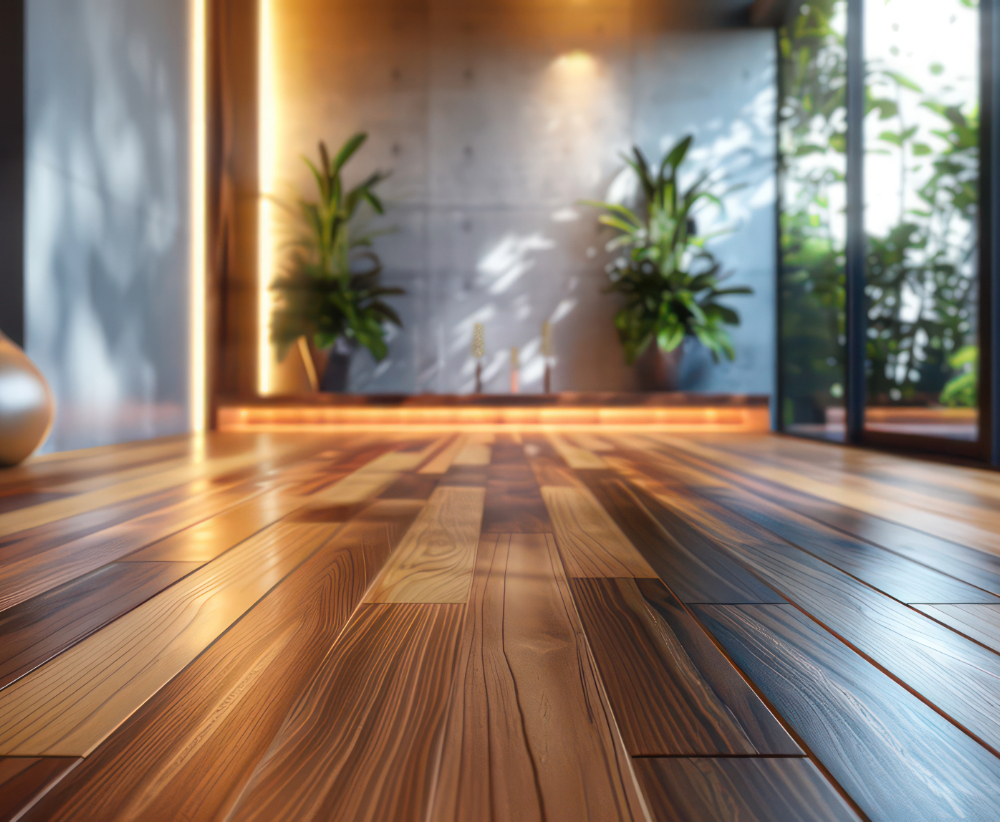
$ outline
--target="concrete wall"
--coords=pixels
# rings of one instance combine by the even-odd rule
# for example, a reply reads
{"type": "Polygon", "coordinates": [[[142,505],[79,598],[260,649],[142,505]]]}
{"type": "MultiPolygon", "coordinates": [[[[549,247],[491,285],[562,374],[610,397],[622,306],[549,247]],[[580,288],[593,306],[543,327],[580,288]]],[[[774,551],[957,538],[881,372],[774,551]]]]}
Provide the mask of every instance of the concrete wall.
{"type": "Polygon", "coordinates": [[[58,403],[57,422],[46,448],[55,451],[180,432],[188,427],[188,8],[183,0],[27,0],[26,291],[26,350],[52,383],[58,403]]]}
{"type": "MultiPolygon", "coordinates": [[[[736,332],[737,362],[716,367],[694,346],[686,359],[685,386],[694,390],[772,392],[774,365],[774,178],[775,60],[773,32],[757,30],[678,31],[631,0],[599,0],[585,4],[532,0],[298,0],[275,5],[278,193],[289,200],[310,187],[299,156],[314,153],[318,138],[337,145],[358,128],[370,131],[373,139],[350,167],[356,177],[375,167],[395,169],[386,191],[398,233],[379,242],[389,280],[409,289],[398,305],[407,325],[391,342],[391,357],[377,367],[366,353],[356,357],[352,377],[353,390],[463,392],[472,388],[474,364],[469,353],[473,323],[486,324],[487,391],[508,391],[509,348],[520,347],[525,390],[541,389],[540,335],[543,321],[552,320],[558,361],[553,378],[556,390],[621,390],[635,386],[612,327],[615,299],[603,294],[606,234],[597,233],[595,212],[576,204],[580,198],[605,198],[628,190],[619,155],[635,142],[655,157],[688,131],[698,136],[691,171],[710,167],[744,188],[727,198],[727,220],[735,230],[713,246],[738,282],[754,286],[755,297],[732,300],[748,321],[736,332]]],[[[290,359],[282,370],[278,390],[295,390],[303,376],[290,359]]],[[[706,212],[700,228],[724,222],[706,212]]]]}

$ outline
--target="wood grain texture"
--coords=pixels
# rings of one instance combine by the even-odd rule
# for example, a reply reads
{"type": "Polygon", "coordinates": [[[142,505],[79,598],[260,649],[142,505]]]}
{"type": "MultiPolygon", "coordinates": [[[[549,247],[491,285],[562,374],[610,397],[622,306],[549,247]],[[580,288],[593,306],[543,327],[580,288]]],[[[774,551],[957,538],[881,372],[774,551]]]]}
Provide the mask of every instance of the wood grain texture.
{"type": "Polygon", "coordinates": [[[455,437],[419,469],[419,474],[440,475],[446,473],[453,463],[456,456],[462,451],[468,440],[467,435],[460,435],[455,437]]]}
{"type": "Polygon", "coordinates": [[[864,585],[838,569],[777,538],[755,524],[709,502],[692,496],[684,510],[726,549],[788,599],[933,704],[982,743],[1000,753],[1000,718],[994,708],[1000,701],[1000,657],[922,615],[916,611],[864,585]]]}
{"type": "Polygon", "coordinates": [[[200,567],[200,563],[115,563],[105,567],[0,613],[0,690],[104,626],[162,591],[200,567]]]}
{"type": "Polygon", "coordinates": [[[80,761],[74,758],[0,758],[0,822],[9,822],[20,817],[27,808],[55,782],[80,761]]]}
{"type": "Polygon", "coordinates": [[[757,478],[767,480],[910,527],[987,552],[1000,556],[1000,516],[988,509],[969,504],[962,505],[952,502],[940,503],[934,492],[906,493],[895,487],[889,492],[857,476],[850,482],[815,479],[809,472],[774,466],[730,451],[721,451],[709,445],[689,439],[661,436],[661,440],[672,446],[757,478]]]}
{"type": "Polygon", "coordinates": [[[1000,558],[869,514],[796,491],[765,483],[742,482],[748,489],[806,517],[827,525],[848,535],[858,538],[995,594],[1000,594],[1000,558]]]}
{"type": "Polygon", "coordinates": [[[455,456],[452,464],[458,466],[482,466],[489,465],[491,458],[491,445],[471,440],[465,443],[462,448],[455,456]]]}
{"type": "Polygon", "coordinates": [[[733,759],[646,758],[636,761],[636,768],[649,799],[654,818],[659,822],[849,822],[860,818],[810,761],[802,759],[737,758],[733,759]]]}
{"type": "Polygon", "coordinates": [[[553,526],[534,474],[522,453],[520,461],[509,460],[489,467],[487,475],[486,492],[482,529],[483,533],[553,533],[553,526]]]}
{"type": "Polygon", "coordinates": [[[436,752],[438,734],[451,684],[464,610],[463,605],[375,604],[360,607],[296,704],[228,818],[232,820],[396,820],[424,820],[432,784],[432,770],[428,766],[436,752]]]}
{"type": "Polygon", "coordinates": [[[171,822],[178,819],[221,819],[231,809],[304,688],[343,629],[362,596],[417,512],[409,501],[379,501],[360,518],[345,525],[332,540],[301,565],[230,630],[152,698],[39,805],[35,818],[49,820],[103,820],[140,818],[148,822],[171,822]]]}
{"type": "Polygon", "coordinates": [[[601,695],[597,677],[551,535],[483,535],[477,558],[476,574],[461,643],[430,820],[464,819],[578,821],[591,820],[641,819],[646,817],[629,764],[620,747],[612,715],[601,695]]]}
{"type": "Polygon", "coordinates": [[[440,487],[436,490],[391,558],[367,598],[367,602],[398,603],[412,602],[431,603],[465,603],[472,578],[485,495],[483,488],[440,487]]]}
{"type": "Polygon", "coordinates": [[[269,457],[280,455],[287,447],[281,449],[243,452],[202,463],[197,461],[183,464],[168,470],[156,472],[137,480],[125,480],[110,486],[6,513],[0,515],[0,535],[8,535],[96,509],[105,506],[132,499],[203,478],[219,477],[236,470],[252,466],[269,457]]]}
{"type": "Polygon", "coordinates": [[[994,605],[916,605],[915,608],[960,633],[974,640],[1000,654],[1000,606],[994,605]]]}
{"type": "Polygon", "coordinates": [[[78,538],[66,540],[48,539],[43,546],[33,542],[13,543],[0,551],[0,611],[122,558],[136,550],[219,514],[231,507],[265,492],[257,488],[249,492],[245,486],[228,487],[213,493],[207,485],[194,484],[186,489],[185,497],[169,505],[152,504],[147,512],[107,528],[100,528],[78,538]]]}
{"type": "Polygon", "coordinates": [[[1000,603],[1000,598],[908,559],[859,540],[852,539],[757,496],[734,490],[705,489],[702,493],[723,507],[728,508],[817,557],[890,596],[905,603],[1000,603]]]}
{"type": "Polygon", "coordinates": [[[22,756],[86,756],[131,714],[183,668],[285,576],[328,541],[338,526],[314,525],[277,525],[244,543],[76,645],[0,692],[0,754],[22,756]]]}
{"type": "Polygon", "coordinates": [[[608,467],[603,459],[587,449],[572,443],[565,438],[555,434],[549,434],[548,440],[559,455],[571,469],[603,469],[608,467]]]}
{"type": "Polygon", "coordinates": [[[656,573],[609,515],[587,490],[562,487],[542,487],[541,492],[553,524],[559,549],[568,574],[572,577],[623,577],[656,578],[656,573]]]}
{"type": "Polygon", "coordinates": [[[270,491],[234,506],[219,514],[123,557],[120,561],[133,562],[209,562],[234,546],[288,515],[302,504],[300,500],[278,491],[270,491]]]}
{"type": "Polygon", "coordinates": [[[698,606],[694,609],[730,655],[788,721],[828,771],[871,819],[899,822],[951,820],[994,820],[1000,817],[1000,761],[910,692],[891,680],[803,614],[790,606],[698,606]]]}
{"type": "Polygon", "coordinates": [[[671,756],[763,754],[802,754],[800,749],[683,607],[658,580],[637,580],[577,579],[572,582],[575,600],[627,749],[632,756],[671,756]]]}
{"type": "Polygon", "coordinates": [[[595,497],[659,576],[684,603],[783,603],[783,599],[715,546],[707,538],[651,495],[603,472],[585,472],[587,484],[595,497]]]}

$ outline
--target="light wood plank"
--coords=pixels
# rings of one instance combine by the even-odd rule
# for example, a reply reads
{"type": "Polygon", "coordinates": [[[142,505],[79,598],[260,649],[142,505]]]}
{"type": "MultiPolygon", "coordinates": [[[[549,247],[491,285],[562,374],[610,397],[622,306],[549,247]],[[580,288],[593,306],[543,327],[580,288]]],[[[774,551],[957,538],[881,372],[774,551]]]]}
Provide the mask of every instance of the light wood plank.
{"type": "Polygon", "coordinates": [[[575,822],[646,819],[646,811],[595,670],[551,535],[484,535],[478,552],[476,576],[465,624],[447,725],[443,739],[440,773],[429,818],[435,822],[466,820],[575,822]]]}
{"type": "Polygon", "coordinates": [[[430,774],[439,730],[450,690],[464,607],[458,605],[379,604],[360,607],[301,696],[228,818],[232,822],[291,820],[298,822],[349,820],[353,822],[424,822],[432,780],[430,774]]]}
{"type": "Polygon", "coordinates": [[[542,487],[541,492],[554,527],[558,546],[570,577],[622,577],[655,578],[656,574],[646,561],[588,490],[564,487],[542,487]]]}
{"type": "Polygon", "coordinates": [[[474,441],[469,441],[464,445],[462,449],[455,457],[453,464],[459,466],[481,466],[490,464],[491,456],[491,447],[487,444],[474,441]]]}
{"type": "Polygon", "coordinates": [[[165,471],[155,473],[138,480],[129,480],[64,499],[50,501],[26,508],[0,514],[0,536],[8,535],[96,509],[105,506],[132,499],[200,479],[219,477],[257,464],[264,460],[280,456],[290,450],[289,446],[250,451],[201,463],[190,463],[165,471]]]}
{"type": "Polygon", "coordinates": [[[278,523],[219,558],[0,692],[0,754],[16,756],[86,756],[120,724],[305,559],[329,541],[339,526],[278,523]]]}
{"type": "Polygon", "coordinates": [[[465,603],[471,584],[485,499],[485,489],[468,487],[443,487],[436,490],[397,550],[393,554],[366,600],[370,602],[393,603],[465,603]]]}
{"type": "Polygon", "coordinates": [[[468,440],[468,435],[461,435],[456,437],[443,449],[424,465],[419,469],[419,473],[426,474],[441,475],[447,472],[456,456],[460,453],[465,446],[468,440]]]}
{"type": "Polygon", "coordinates": [[[557,452],[571,469],[604,469],[608,467],[604,460],[589,450],[573,444],[563,437],[555,434],[549,434],[548,439],[557,452]]]}
{"type": "Polygon", "coordinates": [[[140,819],[146,822],[223,819],[232,808],[305,687],[337,639],[369,585],[419,509],[412,501],[376,501],[270,592],[236,624],[154,696],[39,804],[38,815],[47,821],[102,822],[112,819],[140,819]]]}

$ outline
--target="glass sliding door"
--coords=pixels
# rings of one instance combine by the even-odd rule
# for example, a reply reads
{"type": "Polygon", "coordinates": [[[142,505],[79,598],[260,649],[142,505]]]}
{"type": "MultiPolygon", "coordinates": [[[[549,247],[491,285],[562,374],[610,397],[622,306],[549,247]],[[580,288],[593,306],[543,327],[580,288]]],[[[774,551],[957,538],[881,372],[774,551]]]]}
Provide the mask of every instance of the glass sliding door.
{"type": "Polygon", "coordinates": [[[979,204],[979,0],[867,0],[863,5],[866,100],[864,144],[867,335],[865,438],[877,440],[884,433],[973,441],[979,440],[978,397],[979,310],[977,225],[979,204]]]}
{"type": "Polygon", "coordinates": [[[847,0],[809,0],[797,6],[779,34],[780,61],[779,82],[780,198],[781,202],[779,310],[781,343],[779,352],[780,420],[784,431],[843,440],[845,367],[844,308],[846,221],[846,158],[847,0]]]}

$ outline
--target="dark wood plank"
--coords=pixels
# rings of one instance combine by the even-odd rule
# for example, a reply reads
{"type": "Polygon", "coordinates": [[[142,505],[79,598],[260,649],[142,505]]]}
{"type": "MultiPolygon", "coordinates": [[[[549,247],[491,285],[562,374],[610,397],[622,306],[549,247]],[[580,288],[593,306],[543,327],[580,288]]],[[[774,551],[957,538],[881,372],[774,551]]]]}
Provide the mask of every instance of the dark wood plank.
{"type": "Polygon", "coordinates": [[[264,494],[277,493],[246,485],[224,488],[215,492],[205,493],[205,487],[187,486],[185,497],[168,506],[155,505],[147,513],[68,541],[53,539],[44,550],[30,544],[13,544],[0,554],[0,610],[8,608],[115,561],[139,549],[220,514],[236,505],[248,504],[247,497],[259,497],[265,502],[264,494]]]}
{"type": "Polygon", "coordinates": [[[917,609],[962,634],[999,653],[1000,653],[1000,606],[994,605],[917,605],[917,609]]]}
{"type": "Polygon", "coordinates": [[[477,466],[453,465],[440,477],[438,487],[486,487],[488,466],[477,466]]]}
{"type": "Polygon", "coordinates": [[[486,496],[482,528],[483,533],[553,533],[553,526],[534,474],[523,454],[523,450],[514,446],[504,447],[498,444],[493,447],[494,460],[499,455],[501,461],[490,464],[487,471],[486,496]]]}
{"type": "Polygon", "coordinates": [[[888,595],[905,603],[1000,603],[1000,598],[927,567],[863,541],[850,538],[819,523],[796,514],[761,497],[734,489],[704,489],[700,492],[722,506],[730,509],[795,545],[888,595]]]}
{"type": "Polygon", "coordinates": [[[636,769],[649,801],[656,822],[848,822],[860,818],[809,760],[798,758],[739,758],[725,759],[645,758],[636,761],[636,769]]]}
{"type": "Polygon", "coordinates": [[[31,803],[35,801],[56,781],[81,760],[74,758],[23,758],[1,757],[0,762],[0,822],[9,822],[19,817],[31,803]]]}
{"type": "Polygon", "coordinates": [[[687,603],[781,603],[785,600],[730,558],[701,533],[650,494],[607,472],[578,472],[601,504],[660,577],[681,601],[687,603]]]}
{"type": "Polygon", "coordinates": [[[365,592],[418,510],[412,501],[381,501],[339,531],[334,539],[273,590],[239,622],[141,708],[41,804],[31,819],[101,820],[137,817],[149,822],[223,818],[232,807],[308,681],[347,622],[365,592]]]}
{"type": "Polygon", "coordinates": [[[446,707],[465,606],[417,604],[363,605],[353,617],[291,713],[228,818],[232,820],[424,820],[427,810],[438,731],[446,707]]]}
{"type": "Polygon", "coordinates": [[[849,535],[882,547],[899,555],[964,581],[981,589],[1000,595],[1000,557],[942,539],[936,536],[813,496],[767,483],[747,481],[744,485],[754,492],[788,508],[849,535]]]}
{"type": "Polygon", "coordinates": [[[802,754],[800,749],[674,596],[657,580],[607,579],[573,579],[572,586],[578,609],[628,752],[635,756],[773,754],[802,754]]]}
{"type": "Polygon", "coordinates": [[[159,563],[117,563],[108,565],[72,582],[0,612],[0,688],[4,687],[65,650],[200,567],[200,563],[159,563]]]}
{"type": "Polygon", "coordinates": [[[431,474],[423,474],[405,473],[392,485],[380,495],[380,499],[389,499],[428,500],[438,484],[439,477],[431,474]]]}
{"type": "Polygon", "coordinates": [[[888,822],[975,820],[984,822],[1000,818],[1000,761],[917,697],[878,670],[792,606],[696,606],[695,611],[736,662],[792,726],[811,751],[870,819],[888,822]]]}
{"type": "Polygon", "coordinates": [[[443,743],[441,763],[429,820],[437,821],[490,819],[495,822],[544,820],[574,822],[642,818],[628,760],[616,736],[611,712],[601,697],[597,677],[571,599],[569,587],[551,535],[484,535],[481,539],[443,743]]]}
{"type": "Polygon", "coordinates": [[[994,707],[1000,703],[1000,657],[902,604],[870,588],[845,573],[778,538],[748,520],[693,494],[684,504],[685,515],[693,519],[703,531],[793,603],[812,616],[936,706],[969,733],[996,752],[1000,752],[1000,717],[994,707]]]}

